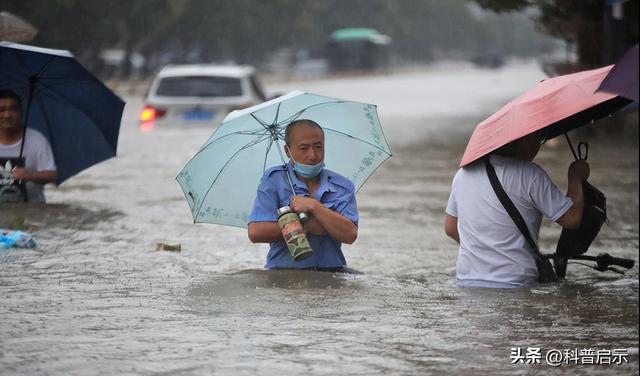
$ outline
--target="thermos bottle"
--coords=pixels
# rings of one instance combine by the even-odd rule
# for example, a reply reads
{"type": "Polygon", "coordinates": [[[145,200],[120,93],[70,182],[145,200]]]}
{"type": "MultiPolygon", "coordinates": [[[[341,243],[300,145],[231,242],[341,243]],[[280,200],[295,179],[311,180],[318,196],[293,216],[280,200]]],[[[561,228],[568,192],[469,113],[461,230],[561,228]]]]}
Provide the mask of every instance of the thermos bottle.
{"type": "Polygon", "coordinates": [[[291,255],[295,261],[301,261],[313,255],[313,251],[306,236],[299,216],[288,205],[277,209],[278,219],[278,224],[291,255]]]}

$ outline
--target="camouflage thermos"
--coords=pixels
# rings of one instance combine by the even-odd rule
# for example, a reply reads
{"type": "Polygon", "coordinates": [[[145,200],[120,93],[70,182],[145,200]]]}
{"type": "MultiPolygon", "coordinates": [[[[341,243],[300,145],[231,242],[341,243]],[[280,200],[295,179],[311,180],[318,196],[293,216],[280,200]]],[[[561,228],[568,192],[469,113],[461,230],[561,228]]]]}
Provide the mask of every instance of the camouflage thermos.
{"type": "Polygon", "coordinates": [[[309,257],[314,253],[305,234],[302,224],[298,215],[288,205],[277,209],[278,219],[278,224],[290,253],[295,261],[300,261],[309,257]]]}

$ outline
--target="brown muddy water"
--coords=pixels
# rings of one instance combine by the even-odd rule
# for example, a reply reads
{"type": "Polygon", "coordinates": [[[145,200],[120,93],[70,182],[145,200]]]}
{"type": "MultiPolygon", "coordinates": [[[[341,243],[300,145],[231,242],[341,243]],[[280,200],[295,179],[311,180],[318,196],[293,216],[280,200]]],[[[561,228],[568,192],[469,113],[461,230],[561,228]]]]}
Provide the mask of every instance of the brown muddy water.
{"type": "MultiPolygon", "coordinates": [[[[404,75],[272,85],[267,90],[283,92],[294,88],[378,104],[383,125],[394,154],[369,180],[357,195],[361,218],[358,241],[344,248],[349,265],[357,274],[262,270],[268,246],[250,244],[243,229],[194,223],[174,176],[207,138],[213,129],[178,127],[140,132],[135,121],[142,98],[129,96],[117,157],[90,169],[57,188],[47,189],[50,204],[0,207],[0,227],[21,228],[33,233],[39,245],[35,250],[13,249],[0,252],[0,375],[50,375],[161,374],[184,375],[408,375],[441,374],[453,375],[604,374],[636,375],[638,371],[638,134],[590,138],[591,182],[608,195],[609,220],[588,254],[607,253],[636,260],[636,266],[625,274],[603,273],[571,263],[565,283],[517,290],[462,289],[453,284],[457,246],[443,234],[443,215],[452,177],[474,125],[544,76],[535,64],[521,64],[498,71],[484,71],[465,66],[438,68],[404,75]],[[544,357],[555,350],[605,354],[616,349],[627,355],[621,364],[588,364],[589,356],[554,367],[544,357]],[[528,357],[534,364],[511,364],[516,351],[540,351],[542,358],[528,357]],[[181,242],[182,252],[155,252],[156,242],[181,242]]],[[[566,189],[566,169],[572,157],[563,140],[546,143],[536,161],[545,168],[561,188],[566,189]]],[[[560,229],[545,221],[541,235],[542,249],[552,251],[560,229]]]]}

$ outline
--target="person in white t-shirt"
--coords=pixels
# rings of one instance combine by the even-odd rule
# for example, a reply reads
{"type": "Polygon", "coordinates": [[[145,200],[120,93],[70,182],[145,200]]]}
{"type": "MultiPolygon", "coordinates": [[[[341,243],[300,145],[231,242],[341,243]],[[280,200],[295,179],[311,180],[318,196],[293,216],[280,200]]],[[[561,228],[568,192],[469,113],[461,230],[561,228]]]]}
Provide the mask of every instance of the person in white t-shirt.
{"type": "MultiPolygon", "coordinates": [[[[460,244],[456,268],[457,284],[461,286],[506,288],[527,286],[537,283],[538,272],[531,248],[499,200],[490,183],[483,161],[479,160],[458,170],[453,180],[452,189],[446,209],[445,233],[460,244]]],[[[543,169],[532,162],[538,152],[543,139],[535,133],[517,140],[492,153],[490,161],[503,188],[524,219],[533,238],[537,240],[543,215],[565,228],[577,228],[580,224],[584,205],[581,182],[590,176],[589,164],[584,160],[573,161],[568,170],[568,187],[566,196],[557,188],[543,169]]]]}
{"type": "MultiPolygon", "coordinates": [[[[22,110],[19,96],[11,91],[5,90],[0,90],[0,157],[4,162],[0,169],[2,173],[0,180],[4,185],[0,193],[6,193],[13,198],[13,192],[8,189],[10,184],[14,181],[21,181],[26,182],[26,202],[45,203],[44,185],[48,183],[55,183],[57,179],[57,171],[50,144],[42,134],[36,130],[29,128],[24,132],[22,121],[22,110]],[[21,147],[24,160],[24,166],[18,166],[10,164],[10,159],[16,159],[20,157],[21,147]]],[[[0,203],[14,200],[4,200],[0,196],[0,203]]]]}

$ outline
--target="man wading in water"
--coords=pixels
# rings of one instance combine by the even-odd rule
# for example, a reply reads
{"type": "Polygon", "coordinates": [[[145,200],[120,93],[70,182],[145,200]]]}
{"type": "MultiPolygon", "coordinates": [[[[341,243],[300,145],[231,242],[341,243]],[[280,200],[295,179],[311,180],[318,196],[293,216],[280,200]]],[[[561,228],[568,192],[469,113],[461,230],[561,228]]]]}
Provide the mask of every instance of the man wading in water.
{"type": "Polygon", "coordinates": [[[288,268],[334,271],[343,271],[347,265],[341,249],[341,243],[351,244],[356,240],[358,232],[358,214],[353,183],[343,176],[324,168],[324,133],[320,125],[310,120],[301,120],[292,121],[287,127],[285,133],[285,151],[290,160],[287,164],[266,169],[259,186],[253,209],[249,217],[248,236],[253,243],[271,243],[265,267],[269,269],[288,268]],[[277,223],[277,209],[284,206],[289,206],[297,213],[305,213],[310,217],[304,229],[314,253],[310,258],[295,262],[289,252],[277,223]],[[288,180],[290,176],[295,191],[293,195],[288,180]]]}

